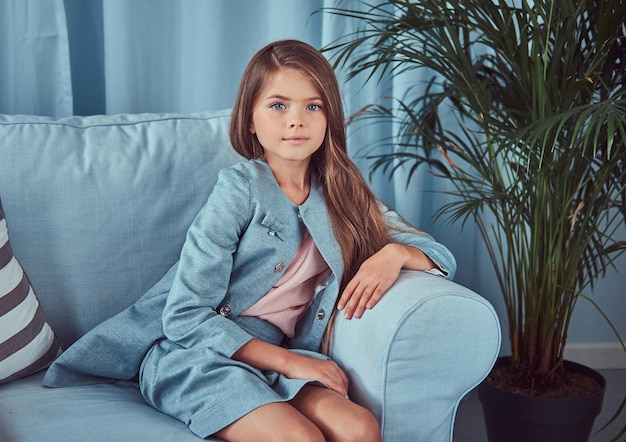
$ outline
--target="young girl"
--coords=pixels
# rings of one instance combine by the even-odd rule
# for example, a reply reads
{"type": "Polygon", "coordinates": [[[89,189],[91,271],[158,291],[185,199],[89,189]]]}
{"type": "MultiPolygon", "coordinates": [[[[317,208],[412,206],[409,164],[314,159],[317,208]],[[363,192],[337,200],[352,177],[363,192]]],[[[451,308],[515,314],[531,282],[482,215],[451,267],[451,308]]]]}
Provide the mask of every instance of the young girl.
{"type": "Polygon", "coordinates": [[[378,202],[348,155],[339,87],[331,66],[319,52],[303,42],[289,40],[272,43],[256,53],[245,70],[231,119],[230,136],[235,150],[248,160],[222,171],[209,199],[190,228],[163,315],[164,338],[155,344],[144,358],[140,374],[141,392],[151,405],[185,422],[200,437],[215,435],[227,441],[261,440],[284,441],[380,441],[379,424],[367,410],[348,400],[348,377],[337,364],[319,352],[324,334],[335,309],[348,319],[361,317],[366,309],[372,309],[404,269],[436,271],[451,277],[455,269],[454,259],[446,248],[402,222],[399,216],[378,202]]]}

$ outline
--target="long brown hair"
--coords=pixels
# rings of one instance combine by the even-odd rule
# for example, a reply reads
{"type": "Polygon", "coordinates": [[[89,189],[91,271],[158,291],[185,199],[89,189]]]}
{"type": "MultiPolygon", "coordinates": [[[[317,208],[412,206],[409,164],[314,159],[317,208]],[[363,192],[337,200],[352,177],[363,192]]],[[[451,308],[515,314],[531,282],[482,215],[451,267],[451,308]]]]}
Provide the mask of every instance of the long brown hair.
{"type": "Polygon", "coordinates": [[[341,285],[342,290],[356,273],[363,262],[390,241],[389,233],[377,200],[357,167],[348,155],[347,150],[343,108],[337,79],[330,63],[312,46],[298,40],[282,40],[267,45],[255,54],[244,72],[237,99],[234,106],[230,123],[230,137],[232,145],[239,154],[249,159],[263,156],[263,149],[256,136],[250,132],[253,108],[260,92],[268,78],[282,67],[292,68],[309,78],[315,85],[325,105],[327,129],[323,144],[311,157],[311,166],[321,182],[329,215],[335,235],[341,249],[345,269],[341,285]]]}

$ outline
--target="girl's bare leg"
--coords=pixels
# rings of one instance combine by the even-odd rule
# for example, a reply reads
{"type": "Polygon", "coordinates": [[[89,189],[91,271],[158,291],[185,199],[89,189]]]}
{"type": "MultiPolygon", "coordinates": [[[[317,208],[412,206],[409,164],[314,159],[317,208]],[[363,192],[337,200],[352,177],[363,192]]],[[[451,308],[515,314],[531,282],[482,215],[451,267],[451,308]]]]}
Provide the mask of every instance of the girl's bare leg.
{"type": "Polygon", "coordinates": [[[300,441],[307,442],[325,442],[324,436],[314,423],[309,420],[288,403],[270,403],[254,410],[218,432],[214,435],[228,442],[250,441],[259,442],[265,441],[288,442],[300,441]]]}
{"type": "Polygon", "coordinates": [[[380,442],[381,438],[379,424],[369,411],[327,388],[307,385],[298,394],[290,403],[273,403],[257,408],[214,435],[229,442],[249,441],[258,442],[264,441],[333,442],[380,442]]]}
{"type": "Polygon", "coordinates": [[[381,437],[379,424],[372,414],[366,409],[354,403],[328,388],[306,385],[290,403],[301,413],[312,422],[322,431],[327,441],[346,442],[350,441],[369,442],[380,442],[381,437]]]}

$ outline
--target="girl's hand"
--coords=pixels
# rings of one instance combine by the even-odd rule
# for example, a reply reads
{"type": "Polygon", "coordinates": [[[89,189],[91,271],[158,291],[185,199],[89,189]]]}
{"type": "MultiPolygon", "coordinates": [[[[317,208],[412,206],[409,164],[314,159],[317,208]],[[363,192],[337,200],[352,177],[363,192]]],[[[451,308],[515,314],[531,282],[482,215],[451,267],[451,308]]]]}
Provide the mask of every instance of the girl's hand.
{"type": "Polygon", "coordinates": [[[244,362],[261,370],[268,370],[280,373],[292,379],[303,379],[319,381],[331,389],[346,397],[348,393],[348,377],[334,361],[311,357],[295,353],[287,349],[258,339],[253,338],[232,355],[232,359],[244,362]]]}
{"type": "Polygon", "coordinates": [[[353,317],[360,318],[366,309],[371,309],[376,305],[383,295],[393,284],[397,280],[405,258],[397,244],[392,244],[387,245],[363,262],[355,276],[347,285],[338,302],[337,308],[344,311],[345,318],[349,319],[353,317]]]}
{"type": "Polygon", "coordinates": [[[310,379],[318,381],[322,383],[334,391],[345,397],[348,395],[348,377],[340,367],[333,360],[324,360],[292,353],[292,356],[282,369],[281,372],[290,379],[310,379]]]}
{"type": "Polygon", "coordinates": [[[396,243],[390,243],[362,263],[357,273],[347,285],[338,302],[337,308],[344,311],[345,319],[360,318],[366,309],[371,309],[376,305],[383,295],[396,281],[402,268],[417,270],[428,270],[436,267],[433,261],[419,249],[409,246],[396,243]]]}

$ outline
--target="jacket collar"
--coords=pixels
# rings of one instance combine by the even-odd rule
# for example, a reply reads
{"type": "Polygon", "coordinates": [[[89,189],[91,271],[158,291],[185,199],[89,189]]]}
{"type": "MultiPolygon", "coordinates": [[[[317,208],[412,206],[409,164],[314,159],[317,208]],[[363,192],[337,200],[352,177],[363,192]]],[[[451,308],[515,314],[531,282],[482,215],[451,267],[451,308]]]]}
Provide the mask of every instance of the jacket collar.
{"type": "Polygon", "coordinates": [[[284,241],[286,235],[292,235],[297,233],[285,222],[280,219],[288,219],[278,215],[287,212],[291,213],[295,210],[306,227],[321,254],[328,264],[332,272],[340,279],[343,272],[343,262],[342,255],[331,225],[326,206],[323,188],[316,174],[312,174],[310,192],[306,201],[299,206],[294,204],[282,193],[268,164],[263,159],[257,159],[252,162],[256,162],[265,171],[262,185],[271,187],[271,189],[261,189],[262,192],[267,190],[267,195],[275,195],[276,191],[280,192],[280,197],[273,200],[271,205],[276,209],[266,215],[266,219],[276,230],[277,235],[284,241]]]}

